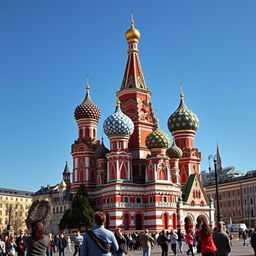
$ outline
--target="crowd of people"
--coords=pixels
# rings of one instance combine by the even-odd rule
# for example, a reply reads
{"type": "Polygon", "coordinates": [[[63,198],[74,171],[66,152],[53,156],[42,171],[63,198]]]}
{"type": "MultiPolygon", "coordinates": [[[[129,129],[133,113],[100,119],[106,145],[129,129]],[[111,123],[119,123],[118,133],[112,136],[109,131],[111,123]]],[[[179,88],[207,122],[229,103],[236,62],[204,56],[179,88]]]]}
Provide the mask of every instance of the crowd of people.
{"type": "MultiPolygon", "coordinates": [[[[161,256],[167,256],[170,248],[172,255],[177,255],[177,252],[193,256],[197,253],[201,253],[202,256],[229,256],[231,251],[231,237],[228,231],[224,231],[223,223],[219,222],[213,230],[204,222],[197,226],[195,231],[190,229],[183,233],[180,229],[167,231],[163,229],[161,232],[150,233],[147,229],[143,232],[124,233],[118,228],[114,233],[108,230],[104,226],[107,216],[102,212],[95,212],[95,227],[88,231],[82,236],[78,230],[72,237],[61,232],[59,235],[45,234],[45,225],[39,221],[33,222],[31,226],[31,235],[26,235],[22,230],[17,237],[5,235],[1,236],[0,241],[0,256],[53,256],[54,253],[63,256],[68,252],[74,256],[108,256],[112,255],[117,256],[125,256],[129,250],[131,256],[133,251],[141,251],[141,255],[146,256],[151,256],[151,250],[155,247],[161,247],[161,256]],[[184,249],[187,243],[186,252],[184,249]]],[[[240,234],[245,246],[245,240],[250,242],[256,256],[256,229],[250,232],[245,231],[240,234]]]]}

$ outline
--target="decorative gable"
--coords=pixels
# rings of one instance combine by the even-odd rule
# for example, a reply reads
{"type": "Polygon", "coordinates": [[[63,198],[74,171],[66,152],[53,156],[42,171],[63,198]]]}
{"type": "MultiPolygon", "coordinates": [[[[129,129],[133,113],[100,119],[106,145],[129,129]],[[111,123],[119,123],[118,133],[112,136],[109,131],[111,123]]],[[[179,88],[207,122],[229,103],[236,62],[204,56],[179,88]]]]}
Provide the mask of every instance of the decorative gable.
{"type": "Polygon", "coordinates": [[[188,181],[185,187],[185,189],[183,195],[183,201],[187,204],[193,206],[203,206],[209,204],[208,199],[205,192],[198,174],[191,174],[188,179],[188,181]]]}

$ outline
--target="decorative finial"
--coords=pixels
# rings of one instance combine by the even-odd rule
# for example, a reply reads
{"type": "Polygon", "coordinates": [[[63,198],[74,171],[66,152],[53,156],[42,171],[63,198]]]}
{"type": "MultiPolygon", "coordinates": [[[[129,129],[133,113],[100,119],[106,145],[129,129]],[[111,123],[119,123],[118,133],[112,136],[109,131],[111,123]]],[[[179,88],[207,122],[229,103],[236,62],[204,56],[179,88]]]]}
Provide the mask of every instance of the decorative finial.
{"type": "Polygon", "coordinates": [[[184,97],[183,88],[183,84],[184,83],[180,82],[180,98],[183,99],[184,97]]]}
{"type": "Polygon", "coordinates": [[[133,11],[131,11],[131,26],[133,27],[134,26],[134,22],[133,11]]]}
{"type": "Polygon", "coordinates": [[[86,88],[87,92],[88,92],[90,88],[88,75],[86,75],[86,88]]]}

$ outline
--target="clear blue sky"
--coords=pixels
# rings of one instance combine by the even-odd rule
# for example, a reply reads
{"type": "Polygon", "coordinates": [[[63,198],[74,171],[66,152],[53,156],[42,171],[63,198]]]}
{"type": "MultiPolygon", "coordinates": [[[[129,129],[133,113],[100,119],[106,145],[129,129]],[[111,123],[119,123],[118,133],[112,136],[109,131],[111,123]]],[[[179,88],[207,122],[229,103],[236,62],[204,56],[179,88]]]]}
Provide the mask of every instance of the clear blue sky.
{"type": "Polygon", "coordinates": [[[256,0],[216,0],[212,1],[180,0],[152,1],[148,0],[132,1],[104,0],[100,1],[32,0],[17,1],[3,0],[0,4],[0,118],[0,145],[1,173],[0,186],[35,191],[43,185],[60,183],[66,158],[71,164],[70,146],[77,137],[77,127],[73,115],[74,108],[83,101],[85,93],[85,80],[88,73],[90,81],[92,98],[102,111],[102,116],[98,128],[99,138],[102,134],[102,124],[105,118],[115,110],[115,93],[120,87],[127,56],[127,45],[124,34],[129,27],[130,11],[134,12],[136,27],[141,31],[140,50],[140,57],[147,85],[152,92],[153,107],[157,110],[160,121],[160,127],[168,133],[167,122],[169,115],[174,112],[179,103],[179,83],[183,80],[185,99],[188,107],[199,116],[200,126],[196,136],[196,145],[202,153],[202,170],[208,168],[208,155],[215,153],[218,140],[225,166],[233,165],[243,172],[256,168],[255,153],[256,99],[256,50],[255,19],[256,0]]]}

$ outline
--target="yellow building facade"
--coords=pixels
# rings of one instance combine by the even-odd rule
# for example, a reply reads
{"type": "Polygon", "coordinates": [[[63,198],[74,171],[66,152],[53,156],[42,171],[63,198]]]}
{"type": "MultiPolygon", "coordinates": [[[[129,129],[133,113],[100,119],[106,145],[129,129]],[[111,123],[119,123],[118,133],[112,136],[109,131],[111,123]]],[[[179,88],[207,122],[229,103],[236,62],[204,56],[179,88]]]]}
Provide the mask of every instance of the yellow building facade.
{"type": "MultiPolygon", "coordinates": [[[[255,227],[256,223],[256,172],[248,173],[242,177],[236,178],[231,181],[219,184],[220,211],[224,222],[227,224],[232,223],[245,223],[248,228],[255,227]]],[[[214,199],[215,206],[215,210],[217,209],[216,202],[216,189],[214,184],[210,186],[206,186],[206,194],[214,199]]]]}
{"type": "Polygon", "coordinates": [[[28,229],[26,227],[25,220],[27,216],[28,211],[32,203],[32,192],[28,191],[16,190],[14,189],[0,188],[0,233],[4,232],[8,229],[8,225],[11,233],[17,233],[20,229],[24,230],[28,229]]]}

